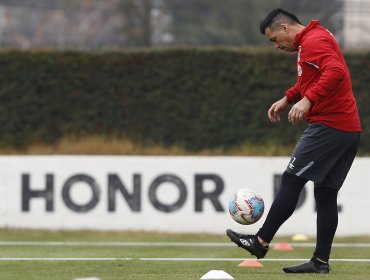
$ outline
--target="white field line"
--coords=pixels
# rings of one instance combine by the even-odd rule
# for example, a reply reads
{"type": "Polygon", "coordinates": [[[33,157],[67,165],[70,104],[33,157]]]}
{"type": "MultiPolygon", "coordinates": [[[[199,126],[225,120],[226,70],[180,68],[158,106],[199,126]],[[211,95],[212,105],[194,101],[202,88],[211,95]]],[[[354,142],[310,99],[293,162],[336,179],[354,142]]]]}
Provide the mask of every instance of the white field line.
{"type": "MultiPolygon", "coordinates": [[[[135,261],[133,260],[140,261],[198,261],[237,261],[256,260],[254,259],[232,258],[0,258],[0,261],[135,261]]],[[[307,261],[307,259],[263,259],[259,262],[300,262],[307,261]]],[[[361,262],[370,263],[370,259],[331,259],[330,262],[361,262]]]]}
{"type": "MultiPolygon", "coordinates": [[[[119,246],[117,247],[232,247],[237,246],[231,242],[227,243],[222,243],[200,242],[47,242],[13,241],[0,241],[0,246],[77,246],[91,246],[96,247],[100,246],[113,247],[119,246]]],[[[370,243],[334,243],[332,247],[359,248],[370,248],[370,243]]],[[[294,247],[315,247],[316,243],[287,243],[294,247]]],[[[277,243],[271,243],[271,246],[273,246],[277,243]]]]}

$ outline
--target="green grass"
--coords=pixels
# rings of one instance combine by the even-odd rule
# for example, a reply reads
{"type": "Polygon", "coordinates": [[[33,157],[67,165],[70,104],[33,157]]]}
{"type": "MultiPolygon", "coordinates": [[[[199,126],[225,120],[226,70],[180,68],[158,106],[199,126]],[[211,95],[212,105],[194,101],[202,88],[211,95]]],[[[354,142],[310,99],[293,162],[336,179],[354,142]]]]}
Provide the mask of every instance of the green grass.
{"type": "MultiPolygon", "coordinates": [[[[280,268],[287,265],[296,264],[294,261],[262,262],[264,266],[256,268],[246,267],[239,267],[240,260],[230,261],[167,261],[139,260],[139,258],[228,258],[247,259],[251,256],[235,246],[217,247],[138,246],[60,246],[0,245],[0,258],[132,258],[132,260],[76,261],[58,261],[34,260],[0,261],[0,279],[18,280],[25,279],[68,279],[96,277],[102,280],[118,279],[153,280],[182,280],[199,279],[210,270],[224,270],[230,274],[236,279],[334,279],[350,279],[354,280],[370,279],[370,263],[354,262],[331,262],[332,272],[328,275],[285,275],[280,268]]],[[[93,232],[63,231],[57,232],[2,229],[0,233],[0,241],[23,241],[44,242],[48,241],[91,242],[216,242],[222,243],[229,242],[226,236],[220,235],[178,234],[132,232],[93,232]]],[[[295,247],[293,251],[270,251],[267,257],[271,259],[307,259],[311,256],[313,248],[301,247],[295,247]]],[[[361,258],[370,258],[370,248],[359,248],[353,247],[347,248],[333,247],[332,254],[333,259],[361,258]]],[[[335,243],[370,243],[370,235],[360,237],[336,238],[335,243]]],[[[291,242],[289,237],[280,237],[273,242],[291,242]]],[[[311,238],[308,242],[314,242],[311,238]]]]}

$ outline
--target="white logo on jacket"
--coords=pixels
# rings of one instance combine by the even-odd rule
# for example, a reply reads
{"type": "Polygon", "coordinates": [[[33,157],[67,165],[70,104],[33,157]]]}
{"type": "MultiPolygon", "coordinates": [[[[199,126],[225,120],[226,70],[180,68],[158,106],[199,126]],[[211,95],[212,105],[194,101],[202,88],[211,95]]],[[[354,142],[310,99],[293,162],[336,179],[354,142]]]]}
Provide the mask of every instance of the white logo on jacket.
{"type": "MultiPolygon", "coordinates": [[[[298,47],[297,56],[297,72],[299,77],[302,76],[303,72],[302,68],[299,63],[300,63],[301,59],[301,53],[302,47],[300,46],[298,47]]],[[[320,70],[319,66],[311,62],[305,61],[304,62],[314,67],[319,70],[320,70]]]]}

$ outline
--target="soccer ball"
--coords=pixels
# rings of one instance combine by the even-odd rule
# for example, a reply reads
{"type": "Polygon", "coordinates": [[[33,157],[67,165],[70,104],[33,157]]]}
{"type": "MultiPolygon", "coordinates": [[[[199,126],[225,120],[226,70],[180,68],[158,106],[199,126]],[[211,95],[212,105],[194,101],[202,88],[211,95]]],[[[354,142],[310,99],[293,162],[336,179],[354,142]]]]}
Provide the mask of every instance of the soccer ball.
{"type": "Polygon", "coordinates": [[[264,210],[264,202],[262,197],[253,191],[249,189],[240,189],[232,195],[229,201],[229,212],[232,218],[237,222],[244,225],[249,225],[254,223],[258,221],[262,217],[264,210]]]}

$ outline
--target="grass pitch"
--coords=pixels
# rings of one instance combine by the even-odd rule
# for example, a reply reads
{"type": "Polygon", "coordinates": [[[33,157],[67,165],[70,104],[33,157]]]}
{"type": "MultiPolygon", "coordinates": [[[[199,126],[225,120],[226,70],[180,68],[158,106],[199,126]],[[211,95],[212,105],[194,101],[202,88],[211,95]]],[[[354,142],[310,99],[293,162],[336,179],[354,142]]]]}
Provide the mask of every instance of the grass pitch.
{"type": "MultiPolygon", "coordinates": [[[[251,257],[243,250],[232,245],[226,236],[220,235],[165,234],[157,233],[122,232],[57,232],[13,230],[0,230],[0,279],[18,280],[23,279],[56,279],[97,278],[103,280],[117,279],[154,280],[190,280],[199,279],[210,270],[224,270],[236,279],[315,279],[319,278],[332,279],[348,279],[357,280],[370,279],[370,237],[336,238],[332,252],[331,273],[327,275],[287,275],[280,269],[284,266],[299,263],[298,259],[309,259],[314,248],[309,244],[299,244],[291,251],[276,251],[271,249],[267,256],[267,261],[261,261],[264,267],[239,267],[238,264],[251,257]]],[[[291,242],[290,238],[277,238],[274,242],[291,242]]],[[[306,242],[315,242],[312,239],[306,242]]]]}

